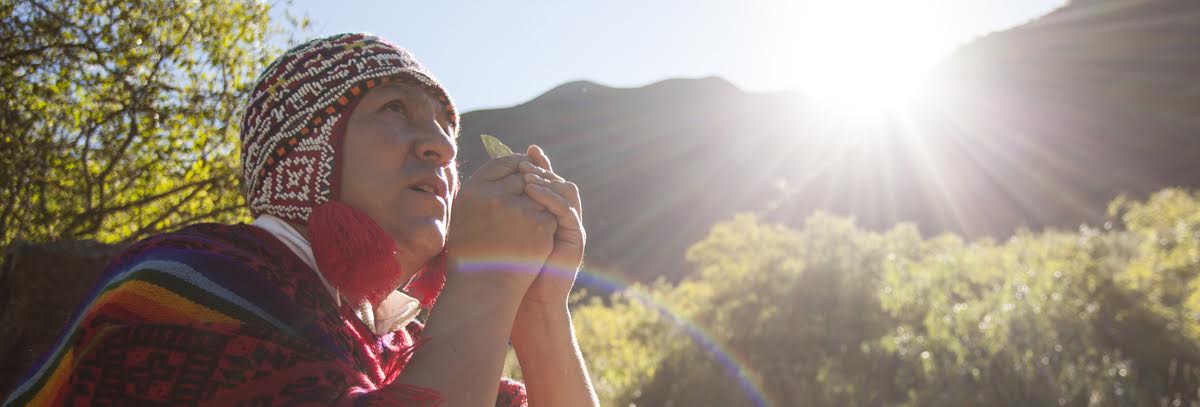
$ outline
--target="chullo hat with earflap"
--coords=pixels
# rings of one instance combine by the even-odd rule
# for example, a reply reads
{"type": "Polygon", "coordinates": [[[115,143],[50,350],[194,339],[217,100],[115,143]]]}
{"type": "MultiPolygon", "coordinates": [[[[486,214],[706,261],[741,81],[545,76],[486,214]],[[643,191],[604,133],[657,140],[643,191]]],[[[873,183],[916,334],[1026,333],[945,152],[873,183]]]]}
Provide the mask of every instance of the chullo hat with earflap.
{"type": "MultiPolygon", "coordinates": [[[[347,122],[355,105],[367,91],[388,82],[406,82],[422,88],[441,102],[448,114],[451,126],[458,127],[458,116],[450,97],[429,72],[408,51],[370,34],[353,33],[320,38],[298,45],[277,58],[256,81],[242,120],[241,136],[243,189],[252,215],[268,214],[307,225],[319,272],[350,302],[369,301],[376,306],[399,285],[402,273],[394,255],[397,249],[393,241],[378,224],[363,212],[340,201],[341,153],[347,122]]],[[[430,307],[444,284],[444,253],[426,266],[405,289],[426,307],[430,307]]]]}

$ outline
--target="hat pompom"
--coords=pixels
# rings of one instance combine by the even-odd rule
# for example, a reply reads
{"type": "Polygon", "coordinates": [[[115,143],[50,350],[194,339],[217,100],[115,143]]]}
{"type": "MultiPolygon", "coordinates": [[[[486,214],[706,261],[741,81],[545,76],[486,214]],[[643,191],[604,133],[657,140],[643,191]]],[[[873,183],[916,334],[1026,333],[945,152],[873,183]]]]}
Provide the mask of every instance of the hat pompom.
{"type": "Polygon", "coordinates": [[[365,300],[376,306],[403,283],[401,266],[395,257],[397,251],[394,241],[382,228],[365,213],[341,201],[329,201],[313,208],[308,219],[309,234],[315,259],[322,276],[353,304],[359,304],[365,300]]]}

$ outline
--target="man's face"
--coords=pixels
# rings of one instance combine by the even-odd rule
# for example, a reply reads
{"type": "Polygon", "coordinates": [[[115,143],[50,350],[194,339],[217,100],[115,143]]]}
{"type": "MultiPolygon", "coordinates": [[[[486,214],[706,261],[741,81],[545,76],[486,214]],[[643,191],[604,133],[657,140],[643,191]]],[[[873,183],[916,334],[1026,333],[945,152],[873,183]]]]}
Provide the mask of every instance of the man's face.
{"type": "Polygon", "coordinates": [[[364,211],[394,239],[401,253],[421,265],[438,253],[445,246],[453,189],[457,187],[456,152],[456,133],[442,104],[417,86],[401,83],[387,83],[369,90],[357,104],[348,120],[342,148],[341,201],[364,211]]]}

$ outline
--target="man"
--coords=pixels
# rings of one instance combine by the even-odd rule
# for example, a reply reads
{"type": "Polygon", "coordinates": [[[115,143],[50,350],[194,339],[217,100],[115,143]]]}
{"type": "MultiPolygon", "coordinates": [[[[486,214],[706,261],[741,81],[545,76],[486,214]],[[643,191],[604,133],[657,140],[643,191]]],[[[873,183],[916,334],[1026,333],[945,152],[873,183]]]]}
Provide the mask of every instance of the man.
{"type": "Polygon", "coordinates": [[[306,42],[283,54],[258,78],[242,120],[243,187],[255,221],[248,225],[200,224],[138,242],[111,263],[102,282],[47,357],[14,392],[5,404],[409,405],[593,405],[597,402],[575,341],[566,300],[582,258],[585,240],[577,187],[554,174],[548,156],[534,145],[522,154],[493,159],[460,186],[455,160],[459,116],[444,89],[409,53],[375,36],[343,34],[306,42]],[[510,338],[520,361],[526,385],[499,378],[510,338]],[[421,307],[432,310],[425,326],[415,319],[421,307]]]}

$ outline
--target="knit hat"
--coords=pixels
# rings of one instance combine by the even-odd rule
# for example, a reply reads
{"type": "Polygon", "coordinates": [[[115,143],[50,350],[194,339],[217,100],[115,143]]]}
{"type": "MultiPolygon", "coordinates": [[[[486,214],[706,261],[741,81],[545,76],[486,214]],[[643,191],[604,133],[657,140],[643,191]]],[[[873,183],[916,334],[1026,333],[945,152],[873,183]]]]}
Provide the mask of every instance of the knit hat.
{"type": "MultiPolygon", "coordinates": [[[[360,33],[346,33],[312,40],[294,47],[279,57],[263,71],[255,83],[241,122],[241,155],[243,188],[252,216],[267,214],[308,225],[309,235],[320,273],[355,305],[365,299],[376,306],[400,284],[400,267],[394,256],[397,249],[393,241],[374,220],[358,209],[339,201],[342,149],[347,121],[360,98],[372,88],[391,82],[409,83],[423,89],[442,103],[454,128],[458,127],[458,116],[450,97],[429,72],[407,51],[376,36],[360,33]]],[[[431,306],[444,282],[444,252],[427,265],[406,289],[426,307],[431,306]]]]}

